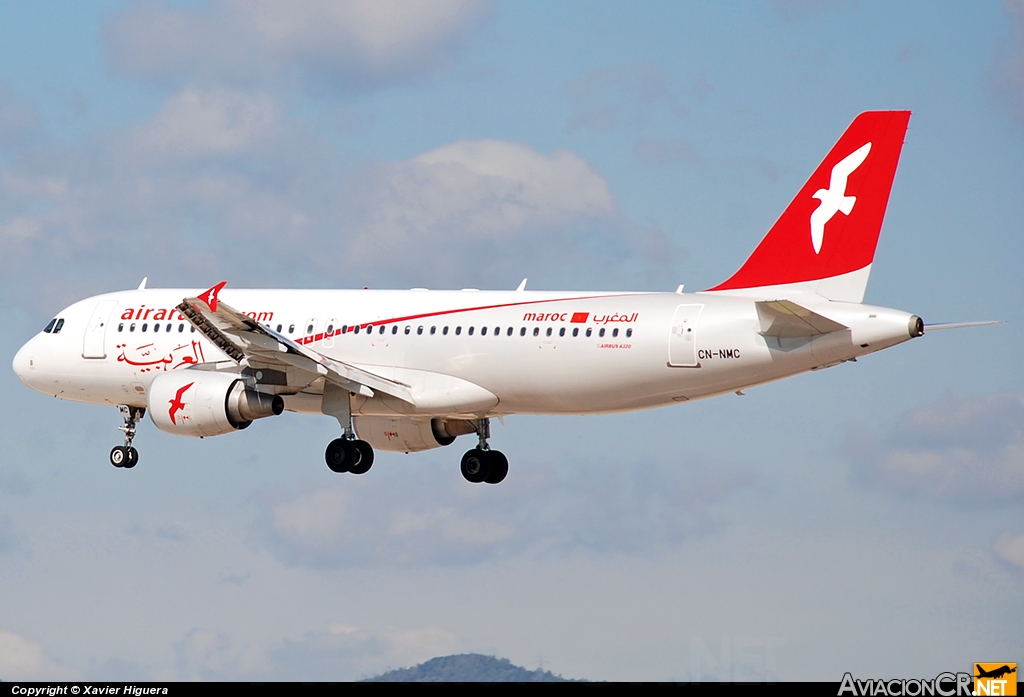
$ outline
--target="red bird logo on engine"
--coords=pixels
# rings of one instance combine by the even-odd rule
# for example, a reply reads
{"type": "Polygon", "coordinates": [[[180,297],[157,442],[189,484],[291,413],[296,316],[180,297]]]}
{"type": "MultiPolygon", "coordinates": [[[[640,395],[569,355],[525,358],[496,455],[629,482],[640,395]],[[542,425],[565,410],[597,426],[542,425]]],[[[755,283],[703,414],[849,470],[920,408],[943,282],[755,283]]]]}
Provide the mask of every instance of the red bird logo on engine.
{"type": "Polygon", "coordinates": [[[172,424],[176,425],[176,413],[184,409],[185,404],[182,400],[182,397],[185,392],[194,385],[194,381],[178,389],[174,398],[168,402],[171,406],[168,413],[172,424]]]}

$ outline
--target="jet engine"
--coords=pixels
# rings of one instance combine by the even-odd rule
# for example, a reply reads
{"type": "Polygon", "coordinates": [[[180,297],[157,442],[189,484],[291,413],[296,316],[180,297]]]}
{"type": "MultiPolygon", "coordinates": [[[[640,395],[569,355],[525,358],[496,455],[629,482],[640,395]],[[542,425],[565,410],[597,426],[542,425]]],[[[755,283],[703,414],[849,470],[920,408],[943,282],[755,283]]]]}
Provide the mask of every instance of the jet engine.
{"type": "Polygon", "coordinates": [[[158,428],[171,434],[200,437],[218,435],[247,428],[253,420],[280,414],[284,408],[283,399],[278,395],[266,394],[250,388],[237,374],[190,370],[165,373],[156,377],[151,384],[148,396],[148,407],[152,420],[158,428]]]}
{"type": "Polygon", "coordinates": [[[366,441],[376,450],[403,452],[415,452],[450,445],[457,436],[476,432],[471,422],[462,420],[429,419],[415,420],[408,418],[369,417],[356,417],[353,422],[359,438],[366,441]]]}

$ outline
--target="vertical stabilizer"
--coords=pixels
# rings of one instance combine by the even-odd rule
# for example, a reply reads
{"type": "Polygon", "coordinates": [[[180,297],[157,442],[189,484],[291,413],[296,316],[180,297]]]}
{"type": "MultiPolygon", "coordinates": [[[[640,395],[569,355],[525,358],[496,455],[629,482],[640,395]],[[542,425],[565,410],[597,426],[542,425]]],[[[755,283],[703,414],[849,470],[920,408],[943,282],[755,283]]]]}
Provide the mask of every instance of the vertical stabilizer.
{"type": "Polygon", "coordinates": [[[854,302],[862,301],[910,116],[910,111],[864,112],[855,119],[745,263],[732,277],[708,291],[771,296],[815,293],[831,300],[854,302]]]}

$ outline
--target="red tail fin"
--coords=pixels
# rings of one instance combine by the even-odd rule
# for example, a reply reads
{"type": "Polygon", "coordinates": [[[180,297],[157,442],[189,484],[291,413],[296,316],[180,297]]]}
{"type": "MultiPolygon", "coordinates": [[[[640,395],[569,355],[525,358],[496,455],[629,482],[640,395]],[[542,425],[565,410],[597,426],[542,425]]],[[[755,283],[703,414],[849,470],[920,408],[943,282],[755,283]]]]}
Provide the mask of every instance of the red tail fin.
{"type": "Polygon", "coordinates": [[[812,282],[846,276],[847,282],[827,284],[831,292],[817,291],[833,299],[861,302],[910,116],[910,111],[863,112],[852,123],[742,267],[726,281],[709,291],[733,291],[812,282]]]}

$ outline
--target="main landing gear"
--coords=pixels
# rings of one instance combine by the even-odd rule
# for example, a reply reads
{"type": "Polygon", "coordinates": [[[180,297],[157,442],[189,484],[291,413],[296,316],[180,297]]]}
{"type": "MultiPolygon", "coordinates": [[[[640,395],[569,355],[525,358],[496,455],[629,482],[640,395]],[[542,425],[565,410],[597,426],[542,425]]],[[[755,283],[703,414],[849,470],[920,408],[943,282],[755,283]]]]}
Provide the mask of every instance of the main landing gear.
{"type": "Polygon", "coordinates": [[[340,473],[348,472],[354,474],[365,474],[373,464],[374,454],[372,447],[367,442],[356,439],[354,434],[347,430],[346,435],[333,441],[326,447],[325,458],[327,465],[332,471],[340,473]]]}
{"type": "Polygon", "coordinates": [[[374,458],[374,453],[370,443],[357,439],[353,428],[350,401],[351,396],[349,392],[330,383],[325,384],[322,406],[323,413],[334,416],[342,427],[344,432],[342,437],[334,440],[327,446],[325,453],[326,464],[332,471],[340,473],[364,474],[371,468],[374,458]]]}
{"type": "Polygon", "coordinates": [[[480,419],[475,425],[479,440],[478,446],[466,452],[461,460],[461,471],[465,479],[472,483],[481,483],[496,484],[502,482],[507,475],[509,467],[508,461],[504,454],[499,451],[490,449],[487,442],[490,436],[489,419],[480,419]]]}
{"type": "Polygon", "coordinates": [[[145,408],[125,405],[118,405],[118,409],[124,420],[124,425],[118,428],[124,432],[124,446],[116,446],[111,450],[109,458],[112,465],[118,468],[134,468],[139,458],[138,451],[131,445],[135,436],[137,422],[145,416],[145,408]]]}

